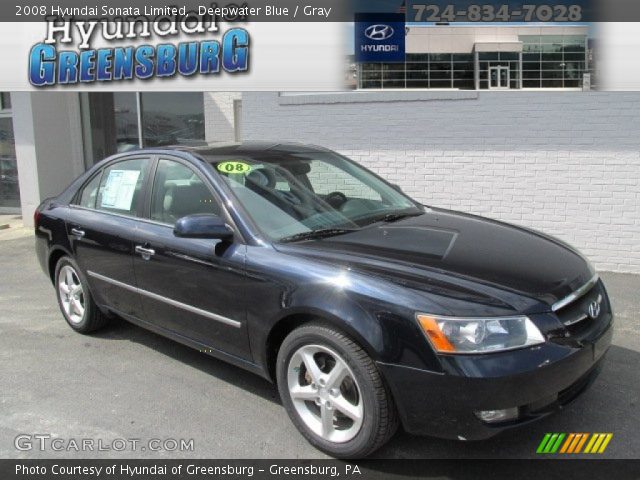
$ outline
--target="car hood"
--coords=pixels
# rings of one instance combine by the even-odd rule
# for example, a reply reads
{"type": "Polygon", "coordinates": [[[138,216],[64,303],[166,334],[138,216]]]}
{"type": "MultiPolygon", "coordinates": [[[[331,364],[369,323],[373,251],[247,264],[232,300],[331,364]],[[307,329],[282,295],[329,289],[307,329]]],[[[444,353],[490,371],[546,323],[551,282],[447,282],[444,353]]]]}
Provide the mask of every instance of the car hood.
{"type": "Polygon", "coordinates": [[[310,257],[341,265],[365,273],[374,274],[411,287],[450,297],[532,313],[550,310],[552,304],[565,297],[590,280],[595,275],[588,262],[573,248],[559,240],[535,231],[472,215],[439,209],[428,209],[424,214],[389,223],[379,223],[354,232],[322,239],[278,245],[280,251],[310,257]]]}

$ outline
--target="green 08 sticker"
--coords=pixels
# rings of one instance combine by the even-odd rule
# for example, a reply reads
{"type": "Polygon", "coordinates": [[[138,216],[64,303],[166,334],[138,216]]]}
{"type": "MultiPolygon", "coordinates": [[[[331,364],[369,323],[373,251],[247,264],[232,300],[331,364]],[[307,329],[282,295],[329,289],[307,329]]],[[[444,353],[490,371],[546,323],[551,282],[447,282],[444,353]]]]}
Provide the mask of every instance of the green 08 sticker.
{"type": "Polygon", "coordinates": [[[244,162],[236,161],[227,161],[221,163],[217,165],[217,170],[223,173],[233,174],[233,173],[237,174],[241,174],[248,173],[251,169],[251,165],[244,162]]]}

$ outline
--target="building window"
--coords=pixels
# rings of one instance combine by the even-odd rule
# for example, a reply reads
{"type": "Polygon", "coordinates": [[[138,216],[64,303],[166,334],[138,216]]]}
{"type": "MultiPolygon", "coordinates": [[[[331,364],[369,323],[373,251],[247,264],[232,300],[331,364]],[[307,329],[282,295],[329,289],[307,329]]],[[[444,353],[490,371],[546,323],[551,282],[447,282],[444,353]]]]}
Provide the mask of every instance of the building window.
{"type": "MultiPolygon", "coordinates": [[[[588,70],[587,59],[587,35],[523,35],[518,38],[523,44],[523,52],[477,52],[479,89],[491,88],[489,78],[492,73],[500,72],[500,88],[577,88],[581,86],[583,75],[588,70]]],[[[405,63],[366,63],[360,65],[358,85],[360,89],[416,88],[476,89],[474,54],[426,53],[411,53],[406,55],[405,63]]]]}
{"type": "Polygon", "coordinates": [[[144,147],[154,147],[184,144],[191,145],[205,143],[204,114],[204,99],[202,93],[180,92],[164,93],[118,93],[81,93],[81,103],[86,163],[87,167],[111,155],[144,147]]]}
{"type": "Polygon", "coordinates": [[[378,89],[382,88],[382,63],[366,63],[361,65],[360,84],[360,88],[367,89],[378,89]]]}
{"type": "Polygon", "coordinates": [[[419,88],[474,89],[474,71],[473,54],[407,54],[405,63],[372,63],[362,64],[360,68],[360,89],[409,88],[419,88]]]}
{"type": "Polygon", "coordinates": [[[114,103],[113,108],[116,132],[116,142],[117,152],[123,152],[138,148],[140,144],[138,126],[138,107],[135,93],[114,93],[113,96],[114,103]]]}
{"type": "Polygon", "coordinates": [[[205,139],[204,116],[204,103],[202,93],[141,93],[142,143],[144,147],[153,147],[184,144],[189,145],[195,145],[202,144],[205,139]]]}
{"type": "Polygon", "coordinates": [[[586,36],[578,35],[562,35],[558,36],[544,35],[527,36],[518,37],[523,43],[522,69],[523,73],[523,88],[577,88],[581,86],[583,74],[587,71],[587,64],[586,60],[587,44],[586,36]]]}
{"type": "Polygon", "coordinates": [[[7,92],[0,92],[0,110],[10,110],[11,108],[11,98],[9,93],[7,92]]]}
{"type": "Polygon", "coordinates": [[[20,197],[18,179],[18,173],[13,124],[10,108],[11,108],[11,101],[9,93],[2,92],[0,95],[0,189],[0,210],[4,213],[18,213],[20,206],[20,197]]]}
{"type": "Polygon", "coordinates": [[[98,161],[116,153],[125,152],[139,147],[137,98],[135,93],[82,93],[81,98],[81,106],[86,166],[89,167],[98,161]]]}

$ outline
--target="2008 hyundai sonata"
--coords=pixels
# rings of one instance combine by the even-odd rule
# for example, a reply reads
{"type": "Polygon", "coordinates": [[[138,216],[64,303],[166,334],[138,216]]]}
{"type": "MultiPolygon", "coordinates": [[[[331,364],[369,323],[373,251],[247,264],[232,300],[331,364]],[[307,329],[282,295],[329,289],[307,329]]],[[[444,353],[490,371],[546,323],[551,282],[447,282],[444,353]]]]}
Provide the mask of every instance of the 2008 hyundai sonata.
{"type": "Polygon", "coordinates": [[[225,146],[143,150],[113,156],[94,166],[57,197],[44,201],[35,212],[36,247],[41,266],[53,282],[64,318],[73,329],[84,334],[102,327],[115,315],[275,381],[290,419],[309,442],[336,457],[363,457],[384,444],[401,424],[407,432],[457,439],[481,439],[541,417],[565,405],[583,391],[596,376],[611,340],[613,316],[606,290],[588,262],[574,248],[541,233],[468,214],[421,205],[378,176],[335,152],[319,147],[294,144],[245,143],[225,146]]]}

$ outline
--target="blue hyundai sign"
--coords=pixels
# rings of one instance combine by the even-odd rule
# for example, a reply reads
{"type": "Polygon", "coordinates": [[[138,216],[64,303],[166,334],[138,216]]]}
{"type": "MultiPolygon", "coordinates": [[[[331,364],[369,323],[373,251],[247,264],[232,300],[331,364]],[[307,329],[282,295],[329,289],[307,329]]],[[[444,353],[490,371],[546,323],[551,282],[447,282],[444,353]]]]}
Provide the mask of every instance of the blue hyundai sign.
{"type": "Polygon", "coordinates": [[[355,15],[355,62],[405,62],[405,15],[388,13],[380,14],[363,13],[355,15]]]}

